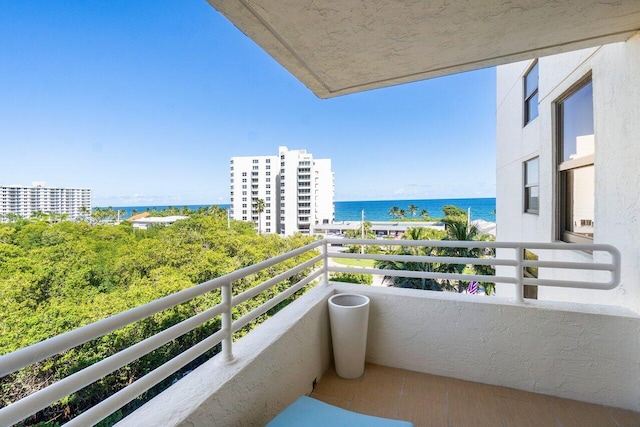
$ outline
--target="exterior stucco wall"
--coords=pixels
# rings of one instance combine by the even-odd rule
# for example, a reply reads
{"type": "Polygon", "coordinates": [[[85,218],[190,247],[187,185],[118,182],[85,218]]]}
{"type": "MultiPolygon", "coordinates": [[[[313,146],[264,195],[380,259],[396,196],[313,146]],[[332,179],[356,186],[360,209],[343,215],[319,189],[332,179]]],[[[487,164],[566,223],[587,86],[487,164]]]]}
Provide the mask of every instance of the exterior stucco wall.
{"type": "Polygon", "coordinates": [[[637,374],[640,370],[640,317],[622,308],[539,301],[527,304],[518,304],[502,298],[389,288],[334,283],[337,292],[355,292],[367,295],[371,300],[366,360],[371,363],[508,387],[640,411],[640,385],[637,374]]]}
{"type": "MultiPolygon", "coordinates": [[[[640,35],[636,35],[628,41],[539,59],[539,116],[523,128],[523,77],[532,61],[526,61],[498,67],[497,72],[497,205],[498,241],[555,241],[557,237],[555,221],[556,203],[554,192],[556,181],[554,153],[554,102],[577,82],[591,72],[593,85],[595,145],[595,243],[610,243],[622,252],[621,286],[612,291],[539,288],[538,299],[616,305],[640,312],[640,244],[640,175],[637,170],[640,157],[640,122],[637,118],[640,110],[640,35]],[[540,211],[538,215],[523,213],[523,162],[538,155],[540,159],[539,165],[540,211]]],[[[547,259],[572,261],[592,256],[578,251],[547,259]]],[[[513,285],[499,285],[497,291],[498,296],[512,297],[514,293],[513,285]]],[[[568,270],[563,276],[575,280],[589,280],[591,276],[568,270]]],[[[546,274],[541,270],[541,278],[560,278],[546,274]]],[[[505,267],[496,269],[498,276],[505,267]]]]}
{"type": "Polygon", "coordinates": [[[233,425],[260,426],[265,424],[300,396],[311,392],[314,379],[319,379],[329,366],[331,358],[331,351],[327,301],[333,290],[325,286],[317,286],[260,326],[258,330],[250,333],[234,344],[233,350],[236,361],[230,364],[222,364],[217,356],[198,368],[119,423],[118,426],[229,426],[233,425]]]}

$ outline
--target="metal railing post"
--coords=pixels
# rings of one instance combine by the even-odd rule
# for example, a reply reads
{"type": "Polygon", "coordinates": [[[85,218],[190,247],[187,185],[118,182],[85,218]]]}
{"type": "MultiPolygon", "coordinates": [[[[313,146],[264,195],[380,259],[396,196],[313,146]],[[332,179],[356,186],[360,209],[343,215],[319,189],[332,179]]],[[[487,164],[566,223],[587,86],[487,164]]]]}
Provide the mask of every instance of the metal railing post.
{"type": "Polygon", "coordinates": [[[523,267],[524,247],[518,245],[515,250],[516,252],[516,256],[515,277],[516,281],[515,288],[515,298],[517,302],[524,302],[523,293],[523,267]]]}
{"type": "Polygon", "coordinates": [[[231,282],[225,284],[221,286],[222,299],[222,303],[224,306],[224,310],[222,314],[222,329],[224,332],[224,337],[222,341],[222,353],[224,362],[228,363],[233,361],[232,342],[232,301],[231,282]]]}
{"type": "Polygon", "coordinates": [[[328,243],[326,239],[324,239],[322,249],[323,247],[323,279],[326,285],[329,283],[328,266],[328,243]]]}

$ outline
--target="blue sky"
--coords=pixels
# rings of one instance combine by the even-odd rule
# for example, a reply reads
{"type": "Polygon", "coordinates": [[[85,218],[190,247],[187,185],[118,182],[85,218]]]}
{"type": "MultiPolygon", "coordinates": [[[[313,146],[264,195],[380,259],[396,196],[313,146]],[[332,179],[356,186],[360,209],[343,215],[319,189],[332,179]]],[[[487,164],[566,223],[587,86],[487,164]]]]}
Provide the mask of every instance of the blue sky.
{"type": "Polygon", "coordinates": [[[318,158],[331,158],[335,175],[336,200],[374,200],[473,197],[495,197],[495,69],[488,69],[325,100],[318,98],[203,0],[182,0],[143,2],[125,0],[72,2],[8,0],[0,8],[0,185],[30,185],[32,181],[47,181],[47,185],[92,188],[95,206],[229,203],[229,158],[233,156],[276,154],[278,145],[306,149],[318,158]]]}

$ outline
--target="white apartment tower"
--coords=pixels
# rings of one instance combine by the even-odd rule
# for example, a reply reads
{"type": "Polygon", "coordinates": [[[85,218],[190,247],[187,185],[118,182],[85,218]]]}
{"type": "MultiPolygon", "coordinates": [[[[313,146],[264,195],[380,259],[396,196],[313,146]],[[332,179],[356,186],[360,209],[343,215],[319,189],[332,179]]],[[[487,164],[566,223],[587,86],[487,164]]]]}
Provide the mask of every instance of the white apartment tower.
{"type": "Polygon", "coordinates": [[[32,186],[22,186],[16,185],[0,186],[0,222],[6,222],[12,214],[25,218],[30,218],[34,212],[67,214],[71,220],[81,215],[85,209],[89,213],[91,209],[91,189],[83,189],[46,187],[44,182],[34,182],[32,186]]]}
{"type": "MultiPolygon", "coordinates": [[[[640,312],[640,263],[638,239],[640,228],[640,181],[638,171],[640,150],[640,32],[627,41],[497,67],[497,240],[502,241],[526,241],[611,244],[621,251],[621,284],[611,291],[529,286],[525,287],[525,298],[622,306],[640,312]]],[[[603,254],[575,250],[553,257],[541,251],[531,251],[527,256],[546,261],[577,261],[587,259],[598,261],[603,254]]],[[[559,272],[541,268],[523,273],[545,279],[590,280],[589,275],[568,269],[561,278],[559,272]]],[[[497,295],[510,297],[514,294],[513,285],[497,285],[497,295]]],[[[508,266],[496,269],[497,275],[508,266]]]]}
{"type": "Polygon", "coordinates": [[[290,150],[286,147],[279,147],[278,156],[251,156],[233,157],[230,162],[231,194],[231,209],[230,214],[233,219],[254,222],[257,231],[268,233],[278,233],[282,235],[291,235],[297,232],[312,234],[314,225],[332,223],[334,218],[334,182],[330,159],[314,159],[312,155],[304,150],[290,150]],[[259,200],[264,201],[263,212],[259,212],[259,200]]]}

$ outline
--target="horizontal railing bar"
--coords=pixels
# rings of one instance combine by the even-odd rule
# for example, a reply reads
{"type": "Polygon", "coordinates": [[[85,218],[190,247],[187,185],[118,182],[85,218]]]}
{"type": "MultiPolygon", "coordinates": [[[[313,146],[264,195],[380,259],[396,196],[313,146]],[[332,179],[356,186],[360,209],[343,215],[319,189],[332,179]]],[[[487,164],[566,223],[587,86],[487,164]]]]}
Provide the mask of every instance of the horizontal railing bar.
{"type": "Polygon", "coordinates": [[[236,306],[245,301],[256,296],[280,282],[285,280],[311,266],[323,260],[323,255],[319,255],[311,259],[272,278],[239,294],[232,298],[232,306],[236,306]]]}
{"type": "Polygon", "coordinates": [[[416,246],[439,247],[465,247],[469,248],[492,247],[492,243],[496,243],[489,241],[472,241],[442,240],[389,240],[367,239],[346,239],[326,238],[328,244],[353,244],[362,245],[385,246],[416,246]]]}
{"type": "Polygon", "coordinates": [[[244,268],[148,303],[85,326],[48,339],[0,357],[0,377],[7,375],[20,369],[99,337],[132,323],[216,289],[225,283],[232,282],[320,246],[323,242],[319,240],[286,253],[244,268]]]}
{"type": "Polygon", "coordinates": [[[299,290],[304,286],[310,283],[323,273],[322,269],[318,269],[286,290],[251,311],[233,322],[232,327],[232,332],[236,332],[245,326],[250,322],[259,316],[265,313],[279,303],[283,301],[299,290]]]}
{"type": "Polygon", "coordinates": [[[133,383],[104,400],[76,417],[64,425],[71,427],[93,425],[100,421],[137,397],[212,348],[221,342],[226,332],[220,330],[186,350],[182,353],[152,371],[133,383]]]}
{"type": "Polygon", "coordinates": [[[20,400],[0,409],[0,420],[11,420],[10,424],[16,423],[78,390],[83,388],[122,367],[160,347],[206,322],[222,314],[225,308],[223,305],[219,304],[199,314],[185,320],[98,362],[20,400]]]}
{"type": "Polygon", "coordinates": [[[601,290],[610,290],[616,287],[619,284],[613,279],[608,282],[586,282],[562,280],[556,280],[528,278],[523,278],[523,284],[529,285],[555,287],[570,288],[590,289],[601,290]]]}
{"type": "Polygon", "coordinates": [[[372,254],[338,253],[330,253],[329,258],[356,259],[368,259],[375,260],[398,261],[403,261],[427,263],[442,263],[463,264],[486,265],[517,266],[517,262],[513,260],[494,258],[453,257],[418,255],[394,255],[372,254]]]}
{"type": "Polygon", "coordinates": [[[489,241],[472,241],[450,240],[402,240],[353,239],[333,238],[328,237],[324,240],[330,244],[358,244],[380,246],[417,246],[440,247],[488,248],[509,249],[548,249],[574,251],[604,251],[612,253],[620,253],[614,246],[607,244],[584,244],[557,242],[546,243],[540,242],[511,242],[489,241]]]}
{"type": "Polygon", "coordinates": [[[441,279],[477,281],[496,283],[516,283],[515,278],[511,277],[484,275],[461,274],[413,271],[399,270],[394,270],[367,268],[354,268],[330,266],[329,269],[330,272],[337,272],[361,274],[372,274],[397,277],[426,278],[427,279],[441,279]]]}
{"type": "Polygon", "coordinates": [[[526,267],[554,268],[565,269],[578,269],[587,270],[608,271],[612,271],[616,268],[614,264],[596,263],[590,263],[554,261],[526,260],[522,260],[522,265],[526,267]]]}

